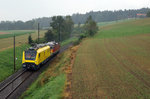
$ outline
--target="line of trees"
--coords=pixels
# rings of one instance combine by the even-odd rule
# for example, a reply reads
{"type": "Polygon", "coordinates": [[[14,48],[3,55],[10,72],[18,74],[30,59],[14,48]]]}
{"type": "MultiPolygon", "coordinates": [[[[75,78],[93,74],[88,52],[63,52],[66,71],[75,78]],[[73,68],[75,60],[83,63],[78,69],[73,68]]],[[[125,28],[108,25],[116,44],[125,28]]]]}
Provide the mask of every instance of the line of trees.
{"type": "MultiPolygon", "coordinates": [[[[80,13],[76,14],[74,14],[73,13],[72,18],[76,25],[77,24],[80,22],[81,23],[85,23],[86,19],[90,16],[92,16],[93,20],[97,22],[100,22],[113,21],[125,19],[132,18],[139,18],[139,15],[138,17],[137,15],[138,13],[142,14],[146,14],[149,10],[150,12],[150,8],[141,8],[143,9],[139,9],[135,10],[137,9],[131,10],[125,10],[109,11],[105,10],[107,11],[92,11],[85,14],[78,14],[80,13]]],[[[141,16],[140,18],[144,18],[144,16],[141,16]]]]}
{"type": "Polygon", "coordinates": [[[24,22],[22,21],[12,21],[14,22],[10,21],[1,21],[0,26],[0,30],[30,30],[38,28],[37,27],[37,22],[36,24],[35,20],[31,20],[29,21],[24,22]]]}
{"type": "MultiPolygon", "coordinates": [[[[74,23],[76,24],[81,23],[81,24],[85,23],[87,18],[90,16],[92,16],[92,17],[95,22],[99,22],[114,21],[123,19],[132,18],[138,18],[136,17],[140,18],[137,15],[138,13],[143,14],[145,14],[150,11],[150,9],[148,8],[141,8],[143,9],[131,10],[126,10],[110,11],[92,11],[85,14],[81,14],[77,13],[78,14],[73,14],[71,17],[74,23]]],[[[40,23],[40,27],[43,29],[48,29],[48,26],[49,28],[51,21],[52,23],[52,17],[42,17],[44,18],[39,18],[31,20],[25,22],[21,21],[4,21],[0,22],[0,30],[26,30],[37,29],[37,23],[40,23]]]]}

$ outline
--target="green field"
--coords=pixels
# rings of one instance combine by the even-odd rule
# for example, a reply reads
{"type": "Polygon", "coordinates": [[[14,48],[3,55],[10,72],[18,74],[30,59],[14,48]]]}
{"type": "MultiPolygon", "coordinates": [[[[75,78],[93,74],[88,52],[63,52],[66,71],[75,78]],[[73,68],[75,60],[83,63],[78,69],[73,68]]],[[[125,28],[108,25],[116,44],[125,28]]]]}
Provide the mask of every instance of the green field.
{"type": "Polygon", "coordinates": [[[9,30],[5,31],[0,31],[0,39],[7,38],[15,36],[13,35],[18,36],[28,34],[35,33],[35,30],[9,30]]]}
{"type": "Polygon", "coordinates": [[[138,20],[136,19],[132,18],[134,19],[127,19],[114,21],[106,22],[100,22],[96,24],[100,27],[101,27],[109,25],[112,25],[117,23],[126,22],[134,20],[138,20]]]}
{"type": "Polygon", "coordinates": [[[72,88],[71,90],[73,99],[149,99],[150,97],[150,45],[149,47],[150,39],[150,18],[146,18],[148,19],[132,20],[127,22],[123,22],[109,25],[101,27],[101,31],[92,38],[85,39],[81,44],[76,56],[75,64],[73,65],[72,80],[72,88]]]}
{"type": "MultiPolygon", "coordinates": [[[[13,48],[9,48],[11,49],[8,49],[4,51],[0,52],[0,83],[2,81],[7,77],[14,73],[14,69],[13,71],[14,68],[13,65],[14,67],[13,61],[14,63],[13,56],[13,48]]],[[[16,47],[16,59],[17,57],[16,64],[16,70],[20,69],[22,65],[21,66],[22,62],[22,54],[23,50],[29,47],[28,45],[21,45],[23,46],[16,47]]]]}
{"type": "Polygon", "coordinates": [[[100,33],[99,33],[96,35],[94,36],[97,38],[110,38],[117,37],[128,36],[132,35],[143,34],[150,33],[150,27],[149,29],[150,25],[150,19],[148,18],[144,19],[143,21],[143,19],[133,20],[122,22],[117,23],[115,24],[104,26],[100,28],[100,33]]]}

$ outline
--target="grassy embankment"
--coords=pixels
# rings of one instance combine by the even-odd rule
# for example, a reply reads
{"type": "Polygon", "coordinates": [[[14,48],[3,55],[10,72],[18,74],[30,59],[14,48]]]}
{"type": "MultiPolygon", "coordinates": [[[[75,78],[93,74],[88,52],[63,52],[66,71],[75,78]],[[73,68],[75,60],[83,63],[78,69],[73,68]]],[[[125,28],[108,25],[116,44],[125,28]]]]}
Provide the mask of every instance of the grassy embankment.
{"type": "Polygon", "coordinates": [[[131,21],[118,23],[102,27],[99,33],[92,38],[86,39],[81,43],[81,46],[78,51],[76,56],[75,63],[73,66],[72,75],[72,93],[73,99],[104,99],[108,98],[113,99],[149,99],[150,97],[150,61],[150,45],[149,47],[150,39],[150,18],[146,19],[134,20],[131,21]]]}

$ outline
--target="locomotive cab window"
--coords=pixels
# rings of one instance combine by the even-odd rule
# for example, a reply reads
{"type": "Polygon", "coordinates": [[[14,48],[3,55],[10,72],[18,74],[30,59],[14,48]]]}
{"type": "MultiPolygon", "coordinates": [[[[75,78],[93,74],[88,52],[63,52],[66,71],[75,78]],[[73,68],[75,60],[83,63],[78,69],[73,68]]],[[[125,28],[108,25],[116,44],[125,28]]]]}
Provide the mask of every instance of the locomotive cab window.
{"type": "Polygon", "coordinates": [[[25,51],[25,59],[28,60],[35,60],[36,56],[36,51],[25,51]]]}

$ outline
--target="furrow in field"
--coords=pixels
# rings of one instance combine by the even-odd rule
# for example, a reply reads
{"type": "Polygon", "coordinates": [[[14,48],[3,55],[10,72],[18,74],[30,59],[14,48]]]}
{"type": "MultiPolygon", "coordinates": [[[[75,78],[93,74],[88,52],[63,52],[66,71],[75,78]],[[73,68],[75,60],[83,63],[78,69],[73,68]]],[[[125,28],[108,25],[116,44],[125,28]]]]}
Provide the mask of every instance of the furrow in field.
{"type": "MultiPolygon", "coordinates": [[[[119,43],[118,40],[114,40],[113,45],[117,45],[116,49],[118,50],[123,57],[121,57],[125,59],[123,60],[128,60],[128,62],[132,65],[127,66],[131,69],[138,75],[142,78],[149,84],[150,84],[150,69],[149,64],[150,66],[150,60],[149,62],[150,58],[150,52],[146,50],[146,48],[141,46],[139,43],[136,43],[137,39],[131,39],[133,40],[129,39],[131,40],[127,39],[119,39],[119,43]],[[122,51],[119,50],[120,48],[122,51]]],[[[144,46],[148,46],[148,44],[146,44],[143,42],[142,42],[144,46]]],[[[139,42],[139,39],[138,40],[139,42]]]]}
{"type": "Polygon", "coordinates": [[[149,46],[150,40],[150,34],[145,34],[143,35],[139,35],[128,37],[126,37],[118,38],[119,42],[120,41],[124,44],[126,44],[132,48],[135,47],[135,48],[138,47],[142,48],[143,50],[148,51],[150,50],[150,44],[149,46]]]}
{"type": "MultiPolygon", "coordinates": [[[[125,53],[122,52],[121,54],[127,59],[128,59],[129,62],[136,66],[133,66],[141,72],[138,73],[142,72],[145,73],[145,74],[150,76],[150,69],[149,64],[150,66],[150,60],[149,62],[150,58],[150,53],[149,49],[150,51],[150,46],[148,47],[149,44],[141,41],[143,44],[137,42],[137,40],[125,39],[121,40],[123,39],[118,40],[121,42],[119,44],[116,40],[114,43],[119,46],[116,47],[119,48],[124,48],[124,52],[127,52],[125,53]]],[[[139,42],[139,39],[138,40],[139,42]]],[[[150,78],[149,79],[150,81],[150,78]]]]}
{"type": "Polygon", "coordinates": [[[150,88],[150,83],[149,83],[143,79],[143,77],[142,77],[136,73],[134,70],[131,69],[130,67],[125,64],[125,62],[122,61],[126,61],[121,58],[125,56],[121,55],[119,50],[117,49],[118,46],[117,45],[109,44],[109,46],[108,46],[108,42],[105,41],[106,46],[107,50],[113,55],[113,57],[115,57],[117,61],[129,72],[133,75],[139,80],[144,83],[147,87],[150,88]],[[111,49],[115,49],[112,51],[111,49]],[[115,52],[113,52],[114,50],[116,50],[115,52]],[[115,46],[117,46],[115,47],[115,46]],[[112,48],[110,49],[110,48],[112,48]],[[111,45],[111,46],[110,46],[111,45]]]}

